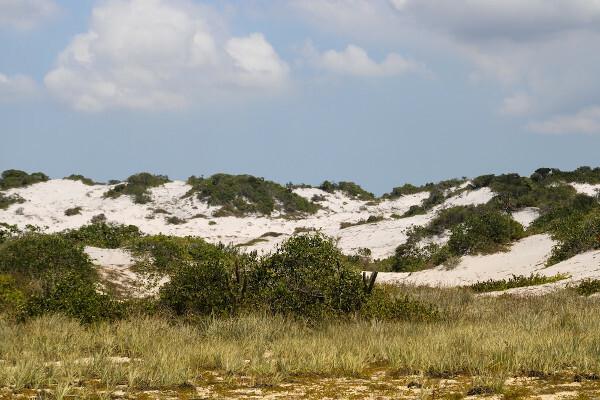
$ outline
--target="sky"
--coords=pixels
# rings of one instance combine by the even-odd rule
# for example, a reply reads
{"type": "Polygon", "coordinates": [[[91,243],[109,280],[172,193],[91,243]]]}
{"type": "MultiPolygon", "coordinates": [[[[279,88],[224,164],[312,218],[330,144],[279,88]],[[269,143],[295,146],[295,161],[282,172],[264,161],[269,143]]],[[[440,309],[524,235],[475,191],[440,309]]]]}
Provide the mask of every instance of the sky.
{"type": "Polygon", "coordinates": [[[12,168],[44,172],[56,179],[77,172],[98,180],[121,179],[140,171],[165,174],[174,179],[224,172],[252,174],[280,182],[318,184],[324,180],[352,180],[379,195],[407,182],[418,184],[455,177],[512,172],[527,174],[542,166],[572,169],[583,165],[600,166],[600,0],[144,0],[0,0],[0,170],[12,168]]]}

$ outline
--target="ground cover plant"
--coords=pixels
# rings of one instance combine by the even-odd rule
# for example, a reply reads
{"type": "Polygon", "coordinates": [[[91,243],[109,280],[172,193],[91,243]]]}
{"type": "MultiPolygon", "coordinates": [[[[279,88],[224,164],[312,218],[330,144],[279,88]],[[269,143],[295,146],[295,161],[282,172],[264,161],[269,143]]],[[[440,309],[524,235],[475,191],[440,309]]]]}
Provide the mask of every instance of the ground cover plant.
{"type": "Polygon", "coordinates": [[[559,274],[552,276],[546,276],[538,274],[531,274],[530,276],[514,275],[507,279],[495,280],[491,279],[486,281],[482,281],[468,286],[472,290],[477,293],[481,293],[506,290],[514,288],[542,285],[544,284],[557,282],[568,278],[570,276],[563,274],[559,274]]]}
{"type": "Polygon", "coordinates": [[[0,177],[0,190],[4,190],[14,188],[19,188],[28,186],[36,183],[48,181],[49,177],[41,172],[37,172],[29,174],[23,171],[19,170],[12,169],[3,171],[0,177]]]}
{"type": "Polygon", "coordinates": [[[249,214],[258,214],[269,215],[275,211],[279,211],[288,214],[315,213],[319,207],[315,204],[296,194],[292,190],[274,182],[248,175],[215,174],[208,178],[191,176],[187,181],[192,187],[187,196],[196,195],[200,200],[207,201],[209,205],[222,207],[215,214],[215,216],[241,216],[249,214]]]}
{"type": "Polygon", "coordinates": [[[151,200],[149,189],[151,188],[160,186],[171,181],[168,177],[163,175],[154,175],[146,172],[142,172],[128,177],[125,183],[119,183],[104,194],[104,197],[109,198],[117,198],[123,195],[127,195],[132,196],[135,203],[140,204],[145,204],[150,202],[151,200]]]}

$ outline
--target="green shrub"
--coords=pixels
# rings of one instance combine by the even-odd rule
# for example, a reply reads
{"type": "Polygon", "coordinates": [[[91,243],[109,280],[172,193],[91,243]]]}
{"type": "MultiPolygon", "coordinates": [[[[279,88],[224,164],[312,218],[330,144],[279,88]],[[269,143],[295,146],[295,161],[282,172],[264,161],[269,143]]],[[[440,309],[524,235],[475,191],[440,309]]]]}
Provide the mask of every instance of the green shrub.
{"type": "Polygon", "coordinates": [[[1,174],[0,181],[0,190],[4,190],[12,188],[19,188],[27,186],[36,183],[48,181],[49,177],[41,172],[37,172],[30,174],[20,170],[10,169],[12,170],[6,170],[1,174]]]}
{"type": "Polygon", "coordinates": [[[67,180],[79,181],[86,185],[91,186],[96,185],[97,183],[93,181],[93,180],[82,175],[77,174],[73,174],[63,178],[67,180]]]}
{"type": "Polygon", "coordinates": [[[78,207],[80,206],[76,207],[70,208],[64,211],[65,216],[69,216],[80,215],[81,213],[82,207],[78,207]]]}
{"type": "Polygon", "coordinates": [[[83,251],[82,247],[58,234],[48,234],[28,233],[8,240],[0,245],[0,273],[9,274],[26,279],[38,279],[49,271],[72,271],[84,276],[90,276],[93,272],[93,267],[88,257],[83,251]]]}
{"type": "Polygon", "coordinates": [[[365,190],[356,183],[352,182],[341,181],[337,183],[328,181],[324,181],[318,188],[329,193],[333,193],[335,191],[340,191],[346,194],[352,198],[356,198],[363,201],[374,200],[375,196],[371,193],[365,190]]]}
{"type": "Polygon", "coordinates": [[[392,270],[396,272],[414,272],[426,269],[432,268],[443,263],[448,260],[451,256],[448,246],[440,246],[434,243],[423,246],[412,240],[410,240],[405,243],[398,246],[393,257],[392,270]]]}
{"type": "Polygon", "coordinates": [[[5,193],[0,192],[0,209],[4,210],[11,206],[13,204],[21,204],[25,202],[25,200],[20,196],[16,194],[8,195],[3,194],[5,193]]]}
{"type": "Polygon", "coordinates": [[[27,299],[23,312],[24,316],[31,317],[51,313],[60,313],[78,319],[84,323],[91,323],[103,320],[121,318],[124,313],[124,306],[107,295],[98,293],[95,285],[91,279],[84,277],[73,271],[64,271],[58,272],[54,271],[44,276],[41,289],[27,299]]]}
{"type": "Polygon", "coordinates": [[[178,225],[185,224],[187,221],[184,219],[180,218],[176,216],[170,216],[166,218],[165,219],[166,223],[172,225],[178,225]]]}
{"type": "Polygon", "coordinates": [[[276,210],[290,214],[297,213],[315,213],[318,209],[317,205],[294,193],[290,189],[270,181],[248,175],[216,174],[208,178],[191,176],[187,182],[193,187],[186,195],[190,196],[196,194],[198,198],[212,206],[221,206],[220,210],[214,216],[241,216],[251,213],[269,215],[276,210]]]}
{"type": "Polygon", "coordinates": [[[26,297],[22,290],[19,289],[17,282],[14,277],[8,274],[0,274],[0,313],[9,313],[18,310],[25,302],[26,297]]]}
{"type": "Polygon", "coordinates": [[[600,280],[596,279],[587,279],[582,281],[577,285],[575,289],[578,294],[585,296],[589,296],[596,293],[600,292],[600,280]]]}
{"type": "Polygon", "coordinates": [[[360,316],[367,319],[382,320],[433,321],[439,319],[440,315],[439,310],[433,305],[424,303],[414,299],[407,295],[399,293],[398,289],[387,285],[375,287],[364,303],[360,310],[360,316]]]}
{"type": "Polygon", "coordinates": [[[142,236],[142,234],[137,226],[131,225],[122,225],[102,222],[98,222],[83,226],[79,228],[65,231],[62,236],[75,243],[82,245],[105,248],[119,248],[124,246],[130,242],[142,236]]]}
{"type": "Polygon", "coordinates": [[[359,309],[366,295],[360,273],[345,262],[344,257],[331,240],[320,234],[306,234],[292,237],[280,245],[275,253],[264,258],[253,272],[250,281],[250,294],[257,293],[261,300],[272,312],[309,318],[321,318],[327,315],[338,315],[355,311],[359,309]]]}
{"type": "Polygon", "coordinates": [[[553,234],[553,238],[559,242],[554,246],[551,256],[548,261],[548,266],[564,260],[581,253],[591,250],[600,249],[600,209],[597,208],[585,214],[574,214],[555,221],[552,228],[553,234]]]}
{"type": "Polygon", "coordinates": [[[534,286],[557,282],[568,278],[570,276],[563,274],[559,274],[552,276],[547,276],[536,274],[532,274],[529,276],[513,275],[509,279],[495,280],[491,279],[486,281],[477,282],[469,286],[467,286],[477,293],[480,293],[506,290],[514,288],[534,286]]]}
{"type": "Polygon", "coordinates": [[[371,215],[366,219],[362,219],[356,222],[342,222],[340,225],[340,229],[344,229],[349,227],[361,225],[365,224],[376,223],[384,220],[384,217],[381,215],[371,215]]]}
{"type": "Polygon", "coordinates": [[[524,231],[522,226],[508,215],[495,211],[485,211],[477,215],[471,215],[461,224],[454,226],[451,230],[451,236],[448,243],[448,246],[451,253],[458,256],[468,254],[492,253],[502,249],[508,244],[515,240],[524,237],[524,231]]]}
{"type": "Polygon", "coordinates": [[[187,314],[210,315],[218,315],[229,314],[235,310],[237,298],[232,290],[230,269],[231,267],[224,258],[217,257],[207,260],[194,260],[179,267],[171,276],[171,280],[160,289],[160,302],[178,315],[187,314]]]}
{"type": "Polygon", "coordinates": [[[125,183],[118,184],[109,190],[104,194],[104,198],[117,198],[123,195],[127,195],[132,196],[135,203],[138,204],[145,204],[151,201],[149,189],[154,187],[158,187],[170,181],[168,177],[163,175],[154,175],[146,172],[142,172],[129,177],[125,183]]]}
{"type": "Polygon", "coordinates": [[[20,233],[22,233],[21,232],[16,225],[12,225],[0,222],[0,245],[9,239],[14,237],[20,233]]]}
{"type": "Polygon", "coordinates": [[[442,204],[446,199],[447,197],[442,190],[436,188],[432,188],[428,197],[423,201],[421,205],[415,205],[411,206],[407,212],[402,217],[408,217],[425,214],[428,211],[437,205],[442,204]]]}
{"type": "Polygon", "coordinates": [[[407,195],[416,194],[416,193],[437,191],[442,193],[447,190],[455,188],[460,185],[465,181],[465,178],[461,179],[454,179],[444,180],[437,183],[433,183],[431,182],[421,186],[417,186],[407,183],[402,186],[393,188],[392,192],[383,195],[384,198],[388,198],[392,199],[407,195]]]}

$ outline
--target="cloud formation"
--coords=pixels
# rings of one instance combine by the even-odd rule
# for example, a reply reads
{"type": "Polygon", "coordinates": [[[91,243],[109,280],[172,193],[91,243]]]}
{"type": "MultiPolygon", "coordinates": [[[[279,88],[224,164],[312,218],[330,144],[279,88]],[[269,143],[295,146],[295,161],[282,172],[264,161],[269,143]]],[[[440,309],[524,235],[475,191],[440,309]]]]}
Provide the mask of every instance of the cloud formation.
{"type": "Polygon", "coordinates": [[[261,33],[255,33],[245,37],[230,37],[219,25],[217,15],[210,10],[187,2],[174,0],[110,0],[93,9],[89,31],[76,36],[58,58],[55,68],[46,75],[45,84],[51,92],[78,110],[99,111],[109,108],[147,109],[184,107],[196,101],[206,101],[242,90],[277,90],[286,85],[289,68],[261,33]]]}
{"type": "Polygon", "coordinates": [[[309,49],[309,57],[313,65],[318,68],[334,73],[354,76],[371,77],[380,77],[400,75],[409,72],[413,72],[425,69],[422,65],[410,59],[405,58],[396,53],[390,53],[380,62],[373,60],[364,49],[351,43],[342,51],[328,50],[322,53],[318,53],[312,48],[309,49]]]}
{"type": "Polygon", "coordinates": [[[18,101],[35,96],[37,89],[35,82],[30,77],[23,75],[16,75],[10,76],[0,73],[0,102],[11,102],[18,101]]]}
{"type": "Polygon", "coordinates": [[[54,1],[50,0],[0,0],[0,27],[9,27],[14,29],[23,30],[31,29],[46,20],[57,14],[59,8],[54,1]]]}
{"type": "Polygon", "coordinates": [[[528,125],[529,130],[539,133],[552,134],[600,134],[600,106],[592,106],[570,115],[562,115],[556,116],[544,121],[532,123],[528,125]]]}

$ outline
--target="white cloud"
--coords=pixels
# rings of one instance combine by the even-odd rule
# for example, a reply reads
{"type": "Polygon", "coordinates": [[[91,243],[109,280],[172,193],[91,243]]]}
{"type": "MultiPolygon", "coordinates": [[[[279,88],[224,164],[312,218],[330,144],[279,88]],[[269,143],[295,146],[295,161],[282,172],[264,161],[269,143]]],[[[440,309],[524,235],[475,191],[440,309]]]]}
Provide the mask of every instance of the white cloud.
{"type": "Polygon", "coordinates": [[[20,30],[25,30],[30,29],[42,22],[56,15],[59,9],[55,2],[51,0],[0,0],[0,27],[5,26],[20,30]]]}
{"type": "Polygon", "coordinates": [[[358,76],[390,76],[397,75],[424,69],[421,65],[412,60],[403,57],[396,53],[389,53],[381,62],[377,62],[370,58],[366,51],[362,48],[350,43],[343,51],[329,50],[319,54],[313,50],[312,62],[316,66],[334,73],[358,76]]]}
{"type": "Polygon", "coordinates": [[[273,48],[261,34],[252,34],[246,37],[229,37],[220,27],[218,16],[209,9],[195,6],[191,3],[174,0],[110,0],[93,9],[89,31],[76,36],[58,58],[56,67],[45,76],[45,84],[50,91],[77,109],[89,111],[98,111],[111,108],[155,109],[184,107],[195,101],[205,101],[243,90],[281,88],[286,82],[288,74],[287,64],[281,60],[273,48]]]}
{"type": "Polygon", "coordinates": [[[23,75],[16,75],[10,76],[0,73],[0,102],[10,102],[17,101],[32,97],[36,94],[36,84],[31,78],[23,75]]]}
{"type": "Polygon", "coordinates": [[[544,121],[535,122],[528,125],[528,129],[534,132],[549,134],[600,134],[600,106],[593,106],[584,109],[574,114],[557,116],[544,121]]]}
{"type": "Polygon", "coordinates": [[[527,114],[532,108],[532,101],[529,95],[522,93],[517,93],[504,99],[499,113],[506,115],[520,115],[527,114]]]}

